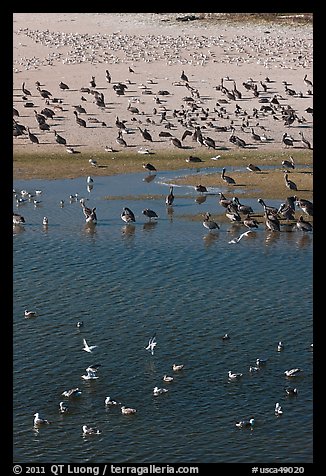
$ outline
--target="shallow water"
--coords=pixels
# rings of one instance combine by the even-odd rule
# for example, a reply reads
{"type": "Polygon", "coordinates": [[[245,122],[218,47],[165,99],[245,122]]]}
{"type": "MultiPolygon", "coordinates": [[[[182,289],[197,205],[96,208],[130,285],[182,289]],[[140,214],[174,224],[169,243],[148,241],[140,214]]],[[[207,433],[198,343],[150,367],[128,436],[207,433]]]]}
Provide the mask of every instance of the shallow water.
{"type": "MultiPolygon", "coordinates": [[[[85,178],[47,181],[37,180],[14,182],[15,191],[42,189],[38,205],[28,202],[13,209],[25,217],[26,225],[13,229],[14,270],[13,274],[14,298],[13,332],[14,344],[14,420],[13,441],[15,462],[98,462],[172,463],[193,462],[307,463],[313,461],[312,386],[313,359],[312,272],[313,233],[305,234],[283,228],[280,233],[268,233],[263,226],[236,244],[229,244],[230,240],[244,231],[244,227],[224,223],[216,234],[208,232],[199,220],[190,220],[191,216],[209,211],[213,214],[221,212],[214,189],[201,206],[194,200],[198,196],[193,187],[175,187],[173,208],[167,209],[164,198],[174,177],[182,172],[159,172],[151,182],[144,181],[146,173],[111,177],[94,177],[94,188],[88,193],[85,178]],[[87,206],[96,207],[98,223],[95,227],[86,227],[79,201],[82,196],[88,198],[87,206]],[[104,401],[107,395],[138,410],[136,416],[123,416],[118,408],[105,408],[104,401]],[[119,217],[123,206],[131,208],[136,216],[136,224],[127,227],[119,217]],[[88,365],[100,364],[97,381],[86,382],[81,377],[88,365]],[[36,411],[53,423],[37,431],[33,430],[33,415],[36,411]],[[62,391],[79,386],[83,395],[74,401],[61,396],[62,391]],[[255,417],[254,430],[237,429],[235,421],[255,417]],[[83,424],[99,427],[102,433],[93,437],[82,437],[83,424]],[[143,208],[151,208],[159,214],[157,222],[149,223],[142,213],[143,208]],[[302,375],[291,380],[284,377],[284,370],[300,366],[302,375]],[[267,364],[253,375],[248,371],[258,358],[267,358],[267,364]],[[153,356],[144,349],[154,333],[158,342],[153,356]],[[228,370],[244,373],[240,381],[228,382],[228,370]],[[166,394],[154,398],[152,391],[155,385],[169,388],[166,394]],[[298,397],[288,397],[284,391],[287,385],[298,387],[298,397]],[[82,351],[83,339],[97,346],[91,354],[82,351]],[[66,400],[70,410],[68,414],[58,414],[59,403],[66,400]],[[34,309],[39,315],[33,319],[24,319],[24,309],[34,309]],[[282,405],[283,413],[279,418],[273,414],[276,401],[282,405]],[[171,367],[174,362],[186,365],[182,371],[174,374],[171,367]],[[161,380],[164,374],[174,375],[174,381],[167,385],[161,380]],[[49,219],[48,228],[41,226],[45,214],[49,219]],[[281,353],[276,350],[280,339],[285,347],[281,353]],[[69,195],[78,193],[78,200],[70,202],[69,195]],[[83,321],[84,327],[76,328],[77,321],[83,321]],[[231,340],[220,339],[227,332],[231,340]]],[[[261,207],[256,200],[243,200],[261,214],[261,207]]]]}

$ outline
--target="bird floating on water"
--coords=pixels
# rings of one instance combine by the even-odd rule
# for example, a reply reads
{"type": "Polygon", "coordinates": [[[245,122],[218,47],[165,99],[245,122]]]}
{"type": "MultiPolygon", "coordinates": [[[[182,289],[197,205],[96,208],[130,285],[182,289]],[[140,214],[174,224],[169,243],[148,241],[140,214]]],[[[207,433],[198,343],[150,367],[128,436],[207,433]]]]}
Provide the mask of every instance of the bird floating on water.
{"type": "Polygon", "coordinates": [[[63,392],[62,391],[62,396],[69,397],[67,398],[74,397],[80,397],[82,393],[82,391],[77,387],[75,388],[74,388],[67,390],[63,392]]]}
{"type": "Polygon", "coordinates": [[[164,375],[162,379],[163,379],[164,382],[169,383],[173,381],[174,379],[172,376],[164,375]]]}
{"type": "Polygon", "coordinates": [[[26,309],[25,308],[24,314],[25,318],[28,318],[37,317],[37,313],[34,311],[30,311],[26,309]]]}
{"type": "Polygon", "coordinates": [[[39,411],[34,414],[34,423],[33,421],[34,427],[37,427],[50,424],[50,421],[46,419],[40,417],[39,411]]]}
{"type": "Polygon", "coordinates": [[[68,412],[69,409],[68,408],[64,402],[62,400],[59,404],[59,412],[63,414],[68,412]]]}
{"type": "Polygon", "coordinates": [[[207,212],[203,215],[204,217],[204,221],[202,222],[203,226],[209,230],[210,231],[214,230],[218,230],[220,229],[220,225],[219,227],[218,223],[211,219],[211,214],[208,212],[207,212]]]}
{"type": "Polygon", "coordinates": [[[126,223],[131,223],[136,221],[134,213],[128,207],[124,207],[122,212],[120,216],[122,220],[126,223]]]}
{"type": "Polygon", "coordinates": [[[129,407],[121,406],[121,410],[122,414],[129,415],[135,414],[137,411],[136,409],[129,407]]]}
{"type": "Polygon", "coordinates": [[[275,406],[275,407],[274,411],[275,415],[279,415],[283,414],[283,411],[281,405],[277,402],[275,406]]]}
{"type": "Polygon", "coordinates": [[[239,428],[248,428],[253,429],[255,421],[254,418],[250,418],[249,420],[241,420],[235,423],[235,425],[239,428]]]}
{"type": "Polygon", "coordinates": [[[184,368],[184,364],[173,364],[172,367],[173,371],[178,372],[176,371],[180,371],[184,368]]]}
{"type": "Polygon", "coordinates": [[[121,403],[116,401],[117,400],[113,400],[110,396],[107,396],[105,399],[105,405],[112,405],[114,406],[121,405],[121,403]]]}
{"type": "Polygon", "coordinates": [[[44,216],[42,222],[43,225],[46,226],[48,225],[49,221],[48,222],[48,217],[46,216],[44,216]]]}
{"type": "Polygon", "coordinates": [[[102,432],[98,429],[93,427],[86,426],[88,425],[83,425],[82,427],[83,435],[92,435],[99,434],[102,432]]]}
{"type": "Polygon", "coordinates": [[[168,389],[162,388],[157,387],[159,386],[155,386],[153,389],[153,395],[156,396],[160,395],[164,393],[168,392],[168,389]]]}
{"type": "Polygon", "coordinates": [[[292,369],[284,371],[284,375],[287,377],[295,377],[299,375],[300,373],[301,375],[302,370],[299,368],[292,368],[292,369]]]}
{"type": "Polygon", "coordinates": [[[231,380],[237,380],[243,376],[243,374],[241,373],[237,373],[230,371],[228,371],[228,378],[231,380]]]}

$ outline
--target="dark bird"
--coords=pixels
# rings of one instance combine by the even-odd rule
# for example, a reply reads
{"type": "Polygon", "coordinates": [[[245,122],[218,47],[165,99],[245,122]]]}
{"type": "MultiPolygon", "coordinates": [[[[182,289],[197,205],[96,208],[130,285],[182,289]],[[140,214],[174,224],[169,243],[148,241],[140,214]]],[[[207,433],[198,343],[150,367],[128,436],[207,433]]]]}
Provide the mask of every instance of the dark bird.
{"type": "Polygon", "coordinates": [[[60,144],[66,145],[66,139],[59,135],[56,131],[57,130],[54,130],[55,138],[56,142],[60,144]]]}
{"type": "Polygon", "coordinates": [[[189,156],[189,157],[185,159],[187,163],[196,163],[203,162],[203,160],[198,157],[194,156],[189,156]]]}
{"type": "Polygon", "coordinates": [[[306,73],[303,79],[304,83],[305,81],[306,86],[310,88],[314,86],[313,85],[312,81],[311,81],[307,78],[307,74],[306,73]]]}
{"type": "Polygon", "coordinates": [[[188,79],[188,78],[184,72],[183,70],[182,72],[180,78],[182,81],[189,82],[188,79]]]}
{"type": "Polygon", "coordinates": [[[75,105],[77,106],[73,106],[78,113],[81,114],[83,113],[86,114],[86,112],[85,108],[80,105],[75,105]]]}
{"type": "Polygon", "coordinates": [[[122,220],[126,223],[130,223],[135,222],[135,216],[133,212],[128,207],[124,207],[122,212],[121,215],[120,214],[122,220]]]}
{"type": "Polygon", "coordinates": [[[241,217],[237,210],[236,209],[231,203],[226,209],[226,213],[225,214],[228,219],[232,222],[239,222],[241,221],[241,217]]]}
{"type": "Polygon", "coordinates": [[[212,148],[214,149],[216,148],[215,141],[209,137],[204,137],[202,140],[202,144],[208,148],[208,149],[212,148]]]}
{"type": "Polygon", "coordinates": [[[52,96],[51,92],[50,92],[47,90],[42,89],[42,91],[38,85],[37,89],[39,92],[42,98],[43,97],[45,99],[50,99],[51,95],[52,96]]]}
{"type": "Polygon", "coordinates": [[[139,126],[138,128],[140,131],[143,137],[143,139],[148,141],[152,142],[152,138],[151,134],[147,131],[147,129],[142,130],[139,126]]]}
{"type": "Polygon", "coordinates": [[[120,128],[118,134],[118,135],[116,139],[117,144],[121,145],[125,147],[127,147],[127,145],[126,141],[122,138],[122,133],[120,128]]]}
{"type": "Polygon", "coordinates": [[[27,89],[25,87],[25,82],[23,82],[22,85],[22,90],[25,96],[30,96],[31,94],[31,92],[27,89]]]}
{"type": "Polygon", "coordinates": [[[154,165],[153,165],[150,163],[145,163],[142,165],[144,169],[148,170],[149,172],[154,171],[156,171],[157,170],[154,165]]]}
{"type": "Polygon", "coordinates": [[[27,128],[28,136],[31,142],[34,143],[39,144],[39,140],[37,136],[30,132],[30,130],[28,126],[27,128]]]}
{"type": "Polygon", "coordinates": [[[79,117],[77,111],[73,111],[73,115],[74,114],[76,118],[76,122],[79,126],[87,128],[85,127],[87,127],[86,122],[85,120],[79,117]]]}
{"type": "Polygon", "coordinates": [[[66,84],[62,82],[59,83],[59,87],[61,90],[65,90],[69,89],[69,86],[66,84]]]}
{"type": "Polygon", "coordinates": [[[284,174],[284,178],[286,187],[290,189],[290,190],[294,190],[297,191],[297,187],[296,183],[292,181],[289,179],[288,178],[288,174],[286,171],[284,174]]]}
{"type": "Polygon", "coordinates": [[[222,207],[226,208],[230,205],[232,204],[232,200],[230,199],[226,199],[226,198],[222,192],[220,192],[218,193],[220,197],[219,202],[219,203],[222,207]]]}
{"type": "Polygon", "coordinates": [[[289,137],[287,133],[284,133],[282,137],[282,141],[283,143],[286,147],[290,147],[293,146],[293,140],[290,136],[289,137]]]}
{"type": "Polygon", "coordinates": [[[278,209],[275,207],[266,205],[266,204],[262,198],[258,198],[257,201],[259,203],[263,206],[264,210],[264,213],[276,215],[278,214],[278,209]]]}
{"type": "Polygon", "coordinates": [[[135,72],[129,65],[128,70],[130,73],[134,73],[135,72]]]}
{"type": "Polygon", "coordinates": [[[264,217],[265,215],[265,226],[271,231],[280,231],[280,224],[279,220],[276,215],[265,212],[264,217]]]}
{"type": "Polygon", "coordinates": [[[193,133],[191,131],[187,130],[185,130],[182,136],[181,141],[182,141],[188,136],[192,136],[193,133]]]}
{"type": "Polygon", "coordinates": [[[96,77],[92,76],[89,84],[91,88],[96,88],[96,85],[95,78],[96,77]]]}
{"type": "Polygon", "coordinates": [[[259,172],[262,170],[259,167],[250,163],[246,168],[247,168],[247,170],[255,172],[259,172]]]}
{"type": "Polygon", "coordinates": [[[106,70],[106,74],[105,78],[106,76],[106,81],[109,83],[111,83],[111,76],[108,70],[106,70]]]}
{"type": "Polygon", "coordinates": [[[245,226],[250,229],[257,228],[258,228],[258,224],[257,220],[249,216],[251,215],[249,213],[243,221],[244,226],[245,226]]]}
{"type": "Polygon", "coordinates": [[[150,209],[147,208],[143,210],[142,213],[151,220],[153,218],[158,218],[158,216],[156,212],[150,209]]]}
{"type": "Polygon", "coordinates": [[[218,230],[220,229],[220,225],[219,227],[218,223],[211,219],[211,214],[208,212],[203,215],[204,217],[204,221],[202,222],[203,226],[209,230],[209,231],[214,230],[218,230]]]}
{"type": "Polygon", "coordinates": [[[238,146],[238,147],[245,148],[247,144],[246,143],[244,140],[239,137],[234,135],[235,130],[232,126],[231,131],[232,131],[230,136],[229,139],[230,142],[238,146]]]}
{"type": "Polygon", "coordinates": [[[310,201],[305,199],[301,199],[295,196],[294,198],[296,205],[300,207],[303,212],[310,216],[313,216],[313,203],[310,201]]]}
{"type": "Polygon", "coordinates": [[[247,214],[253,213],[253,210],[251,206],[241,204],[238,197],[233,197],[233,199],[232,200],[235,205],[238,212],[248,215],[247,214]]]}
{"type": "Polygon", "coordinates": [[[290,160],[284,159],[281,164],[284,168],[289,169],[289,168],[294,169],[295,167],[294,160],[292,156],[290,156],[289,159],[290,160]]]}
{"type": "Polygon", "coordinates": [[[234,179],[232,177],[228,176],[225,175],[226,168],[223,168],[222,171],[221,177],[223,181],[227,183],[228,184],[234,184],[236,183],[234,179]]]}
{"type": "Polygon", "coordinates": [[[302,131],[299,131],[299,135],[301,136],[301,142],[304,148],[307,148],[311,150],[312,149],[311,144],[304,136],[302,131]]]}
{"type": "Polygon", "coordinates": [[[170,139],[172,144],[176,147],[179,148],[183,148],[181,141],[177,138],[175,137],[171,137],[170,139]]]}
{"type": "Polygon", "coordinates": [[[175,196],[174,198],[173,190],[173,186],[170,186],[169,193],[166,197],[165,201],[166,205],[171,206],[173,204],[174,200],[175,196]]]}
{"type": "Polygon", "coordinates": [[[195,190],[200,193],[204,193],[207,192],[207,188],[204,186],[200,184],[196,186],[195,185],[195,190]]]}
{"type": "Polygon", "coordinates": [[[313,228],[311,223],[307,221],[306,222],[301,214],[297,222],[296,223],[296,228],[300,231],[307,232],[312,231],[313,228]]]}

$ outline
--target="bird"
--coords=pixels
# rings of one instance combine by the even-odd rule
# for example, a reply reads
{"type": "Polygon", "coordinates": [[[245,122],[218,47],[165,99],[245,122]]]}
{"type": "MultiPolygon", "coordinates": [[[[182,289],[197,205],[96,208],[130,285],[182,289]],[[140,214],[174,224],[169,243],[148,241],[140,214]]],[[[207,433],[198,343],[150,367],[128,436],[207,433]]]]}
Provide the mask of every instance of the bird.
{"type": "Polygon", "coordinates": [[[55,138],[56,142],[60,144],[66,145],[66,139],[59,135],[56,131],[57,130],[54,130],[55,138]]]}
{"type": "Polygon", "coordinates": [[[299,135],[301,136],[301,142],[304,148],[312,149],[311,143],[305,138],[302,131],[299,131],[299,135]]]}
{"type": "Polygon", "coordinates": [[[25,87],[25,82],[23,82],[22,85],[22,91],[25,96],[30,96],[31,94],[31,92],[27,89],[25,87]]]}
{"type": "Polygon", "coordinates": [[[151,134],[149,133],[147,129],[142,130],[139,126],[138,128],[140,131],[142,135],[143,139],[148,141],[153,142],[151,134]]]}
{"type": "Polygon", "coordinates": [[[225,216],[232,222],[241,222],[241,217],[234,205],[235,204],[230,204],[226,209],[226,211],[225,216]]]}
{"type": "Polygon", "coordinates": [[[283,411],[281,406],[278,401],[275,406],[275,407],[274,411],[275,415],[279,415],[283,414],[283,411]]]}
{"type": "Polygon", "coordinates": [[[242,377],[244,375],[241,373],[235,373],[231,371],[228,371],[228,378],[231,380],[236,380],[242,377]]]}
{"type": "Polygon", "coordinates": [[[24,314],[25,318],[28,318],[37,317],[37,313],[34,311],[30,311],[26,309],[25,308],[24,314]]]}
{"type": "Polygon", "coordinates": [[[180,78],[182,81],[189,82],[188,79],[188,78],[184,72],[183,70],[182,72],[180,78]]]}
{"type": "Polygon", "coordinates": [[[136,413],[138,411],[135,409],[130,407],[122,406],[121,405],[121,410],[122,414],[127,415],[131,415],[136,413]]]}
{"type": "Polygon", "coordinates": [[[279,341],[277,347],[277,351],[281,352],[284,348],[284,343],[283,345],[282,341],[279,341]]]}
{"type": "Polygon", "coordinates": [[[284,168],[289,169],[295,169],[295,167],[294,160],[292,156],[290,156],[289,159],[290,160],[284,159],[281,164],[284,168]]]}
{"type": "Polygon", "coordinates": [[[234,184],[236,183],[234,179],[232,177],[228,176],[225,175],[226,168],[223,168],[222,171],[221,176],[222,180],[228,184],[234,184]]]}
{"type": "Polygon", "coordinates": [[[91,88],[96,88],[96,85],[95,78],[96,77],[92,76],[90,81],[89,84],[91,88]]]}
{"type": "Polygon", "coordinates": [[[44,216],[42,222],[42,223],[44,226],[48,226],[49,220],[48,222],[48,217],[46,216],[44,216]]]}
{"type": "Polygon", "coordinates": [[[59,404],[59,412],[63,414],[68,412],[69,410],[65,403],[62,400],[59,404]]]}
{"type": "Polygon", "coordinates": [[[121,405],[121,403],[116,401],[117,400],[113,400],[110,396],[107,396],[105,399],[105,405],[112,405],[116,406],[117,405],[121,405]]]}
{"type": "Polygon", "coordinates": [[[176,372],[180,371],[184,368],[184,364],[175,364],[175,362],[172,366],[172,370],[176,372]]]}
{"type": "Polygon", "coordinates": [[[202,141],[203,145],[207,147],[209,149],[211,148],[216,149],[216,145],[214,140],[212,138],[208,137],[204,137],[202,141]]]}
{"type": "Polygon", "coordinates": [[[90,176],[88,176],[86,180],[87,184],[93,183],[94,181],[94,179],[90,176]]]}
{"type": "Polygon", "coordinates": [[[135,217],[135,216],[133,212],[128,207],[124,207],[120,216],[122,220],[126,223],[136,222],[135,217]]]}
{"type": "Polygon", "coordinates": [[[307,78],[307,74],[306,73],[303,79],[303,80],[305,83],[309,88],[312,87],[313,87],[313,85],[312,81],[311,81],[307,78]]]}
{"type": "Polygon", "coordinates": [[[69,86],[61,81],[59,84],[59,88],[62,90],[70,89],[69,88],[69,86]]]}
{"type": "Polygon", "coordinates": [[[296,223],[296,227],[299,231],[308,232],[312,231],[313,229],[313,227],[311,223],[307,221],[306,222],[301,214],[300,216],[296,223]]]}
{"type": "Polygon", "coordinates": [[[151,355],[154,355],[154,348],[157,346],[156,337],[154,336],[150,338],[148,344],[145,348],[145,350],[149,350],[147,351],[151,352],[151,355]]]}
{"type": "Polygon", "coordinates": [[[248,215],[248,214],[253,213],[253,210],[251,206],[241,204],[238,197],[233,197],[232,201],[235,205],[238,212],[248,215]]]}
{"type": "Polygon", "coordinates": [[[154,171],[158,171],[157,170],[154,165],[153,165],[150,163],[143,163],[142,165],[144,169],[150,172],[154,171]]]}
{"type": "Polygon", "coordinates": [[[251,217],[250,218],[250,214],[246,214],[248,215],[243,219],[243,225],[250,229],[258,228],[259,226],[257,220],[251,217]]]}
{"type": "Polygon", "coordinates": [[[80,105],[77,105],[72,107],[76,108],[74,109],[80,114],[82,113],[86,114],[86,112],[85,108],[80,105]]]}
{"type": "Polygon", "coordinates": [[[50,424],[50,421],[46,419],[40,417],[39,411],[34,414],[34,423],[33,421],[34,427],[38,427],[43,425],[47,425],[50,424]]]}
{"type": "Polygon", "coordinates": [[[228,199],[226,199],[226,198],[222,192],[219,192],[218,195],[220,196],[219,203],[222,207],[226,208],[230,205],[232,204],[232,200],[228,199]]]}
{"type": "Polygon", "coordinates": [[[230,337],[228,333],[226,333],[222,336],[221,337],[221,338],[223,341],[230,340],[230,337]]]}
{"type": "Polygon", "coordinates": [[[187,136],[191,136],[193,133],[189,130],[185,130],[182,136],[181,141],[183,141],[187,136]]]}
{"type": "Polygon", "coordinates": [[[78,321],[76,325],[77,328],[79,328],[83,327],[84,324],[83,321],[78,321]]]}
{"type": "Polygon", "coordinates": [[[173,145],[178,148],[183,148],[181,141],[177,138],[175,137],[171,137],[170,140],[173,145]]]}
{"type": "Polygon", "coordinates": [[[93,159],[89,159],[89,161],[90,165],[94,167],[98,167],[98,163],[97,161],[93,159]]]}
{"type": "Polygon", "coordinates": [[[88,425],[84,425],[82,426],[83,436],[90,435],[100,434],[102,432],[98,429],[93,427],[86,426],[88,425]]]}
{"type": "Polygon", "coordinates": [[[211,220],[211,214],[208,212],[207,212],[203,215],[204,217],[204,221],[202,222],[203,226],[209,230],[209,231],[214,230],[219,230],[220,228],[220,227],[217,222],[216,222],[213,220],[211,220]]]}
{"type": "Polygon", "coordinates": [[[288,178],[288,173],[286,172],[284,172],[284,176],[285,184],[288,189],[298,191],[297,186],[295,182],[289,179],[288,178]]]}
{"type": "Polygon", "coordinates": [[[299,368],[292,368],[292,369],[284,371],[284,375],[287,377],[293,377],[298,376],[301,372],[302,370],[299,368]]]}
{"type": "Polygon", "coordinates": [[[259,203],[263,206],[264,210],[264,212],[268,214],[277,215],[278,211],[279,210],[275,207],[267,205],[266,204],[262,198],[258,198],[257,201],[259,203]]]}
{"type": "Polygon", "coordinates": [[[63,392],[62,391],[62,396],[69,397],[67,398],[74,397],[80,397],[82,393],[82,391],[77,387],[75,388],[74,388],[67,390],[63,392]]]}
{"type": "Polygon", "coordinates": [[[25,223],[25,218],[21,215],[17,213],[13,212],[13,225],[16,225],[25,223]]]}
{"type": "Polygon", "coordinates": [[[29,127],[27,127],[28,136],[31,142],[34,143],[39,144],[39,140],[37,136],[35,134],[31,133],[29,127]]]}
{"type": "Polygon", "coordinates": [[[153,395],[156,396],[160,395],[164,393],[168,392],[168,389],[162,388],[160,388],[156,386],[153,389],[153,395]]]}
{"type": "Polygon", "coordinates": [[[250,163],[249,163],[247,167],[246,168],[247,170],[255,172],[259,172],[262,170],[259,167],[250,163]]]}
{"type": "Polygon", "coordinates": [[[172,205],[174,201],[174,197],[175,199],[173,192],[173,186],[170,186],[169,190],[169,194],[166,197],[165,201],[166,205],[171,206],[172,206],[172,205]]]}
{"type": "Polygon", "coordinates": [[[117,144],[121,145],[125,147],[127,147],[127,145],[126,141],[122,138],[122,133],[120,128],[118,134],[118,135],[116,139],[117,144]]]}
{"type": "Polygon", "coordinates": [[[92,380],[100,378],[96,375],[98,369],[98,365],[95,366],[90,366],[86,368],[86,371],[87,373],[88,374],[80,376],[85,380],[92,380]]]}
{"type": "Polygon", "coordinates": [[[266,228],[273,232],[276,231],[280,232],[280,222],[278,218],[275,214],[270,213],[266,211],[265,211],[264,215],[265,219],[265,224],[266,228]]]}
{"type": "Polygon", "coordinates": [[[97,347],[97,345],[93,345],[89,346],[85,338],[84,337],[83,342],[84,346],[82,350],[83,350],[90,353],[91,352],[97,347]]]}
{"type": "Polygon", "coordinates": [[[195,186],[195,190],[200,193],[204,193],[207,192],[207,188],[204,186],[200,184],[195,186]]]}
{"type": "Polygon", "coordinates": [[[73,115],[74,114],[76,118],[76,122],[79,126],[84,127],[86,128],[87,126],[86,121],[78,116],[78,113],[75,109],[75,111],[73,111],[73,115]]]}
{"type": "Polygon", "coordinates": [[[90,208],[85,206],[83,202],[82,203],[82,207],[85,218],[86,223],[91,223],[95,225],[97,222],[97,220],[96,207],[95,207],[91,209],[90,208]]]}
{"type": "Polygon", "coordinates": [[[301,199],[296,196],[294,197],[295,203],[296,205],[300,207],[303,212],[310,216],[313,216],[313,203],[310,201],[306,199],[301,199]]]}
{"type": "Polygon", "coordinates": [[[106,74],[105,77],[107,82],[110,83],[111,83],[111,79],[112,79],[110,74],[108,70],[106,70],[106,74]]]}
{"type": "Polygon", "coordinates": [[[239,147],[244,148],[245,148],[247,144],[246,143],[244,140],[239,137],[234,135],[234,132],[235,130],[232,126],[231,131],[232,131],[230,136],[229,139],[230,142],[233,143],[239,147]]]}
{"type": "Polygon", "coordinates": [[[297,396],[298,392],[297,388],[291,387],[287,387],[286,386],[285,391],[288,396],[297,396]]]}
{"type": "Polygon", "coordinates": [[[147,208],[142,211],[142,212],[145,216],[149,218],[150,222],[152,218],[158,218],[158,216],[156,212],[148,208],[147,208]]]}
{"type": "Polygon", "coordinates": [[[251,233],[253,232],[250,230],[245,231],[247,232],[242,233],[239,237],[235,238],[230,241],[229,240],[229,244],[234,244],[239,242],[244,236],[248,236],[250,232],[251,233]]]}
{"type": "Polygon", "coordinates": [[[287,133],[284,133],[282,137],[282,141],[285,146],[288,147],[293,146],[294,141],[293,140],[287,133]]]}
{"type": "Polygon", "coordinates": [[[164,375],[162,379],[163,379],[164,382],[169,383],[173,381],[174,379],[172,376],[164,375]]]}
{"type": "Polygon", "coordinates": [[[255,422],[254,418],[250,418],[249,420],[241,420],[235,423],[235,425],[239,428],[253,428],[255,422]]]}

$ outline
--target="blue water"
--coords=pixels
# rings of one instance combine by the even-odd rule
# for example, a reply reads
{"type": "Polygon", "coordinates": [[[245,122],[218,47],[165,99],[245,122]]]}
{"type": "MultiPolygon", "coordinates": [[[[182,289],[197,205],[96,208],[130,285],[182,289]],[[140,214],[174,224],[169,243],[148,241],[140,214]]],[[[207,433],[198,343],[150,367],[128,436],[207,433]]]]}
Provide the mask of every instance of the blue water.
{"type": "MultiPolygon", "coordinates": [[[[253,462],[262,463],[308,463],[313,461],[313,361],[312,270],[313,234],[284,229],[279,233],[267,232],[263,226],[236,245],[228,242],[246,229],[242,226],[223,223],[216,234],[209,233],[194,216],[204,212],[223,213],[214,190],[200,206],[194,199],[198,196],[193,187],[174,187],[174,207],[168,211],[165,202],[168,186],[181,172],[160,172],[151,183],[144,181],[145,173],[111,177],[95,177],[92,192],[86,190],[86,178],[47,181],[41,180],[15,181],[14,190],[43,191],[38,205],[28,202],[13,209],[25,217],[25,226],[13,228],[13,285],[14,391],[13,442],[15,462],[77,463],[81,462],[188,463],[253,462]],[[79,201],[82,197],[88,198],[87,206],[97,207],[98,225],[87,228],[79,201]],[[125,405],[137,408],[137,415],[123,416],[119,407],[105,408],[104,401],[108,395],[125,405]],[[124,206],[131,208],[136,216],[136,224],[127,227],[119,217],[124,206]],[[88,365],[100,364],[97,381],[84,381],[81,377],[88,365]],[[33,427],[33,415],[36,411],[53,423],[36,431],[33,427]],[[81,398],[73,400],[62,397],[62,391],[78,386],[82,391],[81,398]],[[255,417],[254,430],[236,428],[235,421],[255,417]],[[82,437],[83,424],[99,427],[101,434],[91,437],[82,437]],[[141,211],[151,207],[160,216],[156,223],[150,224],[141,211]],[[248,371],[258,358],[267,358],[267,363],[259,372],[252,374],[248,371]],[[284,371],[294,367],[302,368],[302,375],[291,380],[284,377],[284,371]],[[153,334],[157,340],[154,356],[144,349],[153,334]],[[228,382],[228,370],[244,373],[240,381],[228,382]],[[97,346],[91,354],[83,351],[83,338],[97,346]],[[284,388],[290,385],[298,389],[297,397],[287,397],[284,388]],[[62,416],[58,410],[60,401],[66,401],[70,411],[62,416]],[[152,390],[157,385],[170,391],[154,398],[152,390]],[[33,319],[24,319],[24,309],[34,310],[39,315],[33,319]],[[275,402],[282,404],[283,414],[277,417],[274,413],[275,402]],[[184,363],[184,369],[178,373],[173,372],[172,363],[184,363]],[[174,375],[174,382],[166,384],[162,381],[163,374],[174,375]],[[49,217],[48,229],[41,226],[44,215],[49,217]],[[285,345],[283,352],[276,351],[280,339],[285,345]],[[69,202],[69,195],[76,193],[78,201],[69,202]],[[83,321],[84,327],[76,328],[77,321],[83,321]],[[220,339],[227,332],[231,340],[220,339]]],[[[258,214],[263,210],[256,200],[240,200],[252,206],[258,214]]],[[[281,200],[267,202],[278,207],[281,200]]]]}

